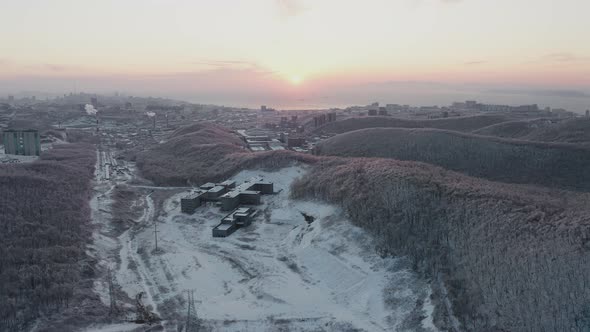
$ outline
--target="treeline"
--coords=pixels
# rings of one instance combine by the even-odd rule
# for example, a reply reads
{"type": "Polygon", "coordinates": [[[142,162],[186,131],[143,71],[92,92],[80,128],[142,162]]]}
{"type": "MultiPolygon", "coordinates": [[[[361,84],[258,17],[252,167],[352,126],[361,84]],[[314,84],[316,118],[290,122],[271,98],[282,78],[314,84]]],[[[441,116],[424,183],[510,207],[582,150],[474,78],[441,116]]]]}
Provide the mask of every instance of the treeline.
{"type": "Polygon", "coordinates": [[[319,144],[316,148],[316,153],[322,155],[349,157],[374,157],[425,162],[470,175],[492,180],[512,183],[533,184],[552,187],[586,191],[590,191],[590,148],[571,144],[555,144],[505,139],[468,134],[443,130],[429,129],[374,128],[350,132],[335,136],[319,144]]]}
{"type": "Polygon", "coordinates": [[[404,119],[392,117],[382,117],[372,116],[356,118],[351,118],[339,121],[329,123],[316,129],[315,132],[320,133],[334,133],[338,134],[358,130],[370,128],[390,127],[401,128],[430,128],[450,130],[465,132],[470,132],[474,130],[511,120],[510,116],[504,115],[478,115],[474,116],[456,117],[450,118],[417,120],[411,119],[404,119]]]}
{"type": "Polygon", "coordinates": [[[96,157],[94,148],[90,145],[78,144],[57,145],[43,154],[39,160],[29,164],[0,165],[0,331],[18,331],[33,323],[38,317],[50,315],[70,306],[76,295],[82,273],[91,273],[92,269],[83,269],[82,263],[85,257],[85,247],[90,238],[91,232],[89,225],[90,211],[89,204],[91,185],[96,157]]]}
{"type": "MultiPolygon", "coordinates": [[[[590,273],[590,194],[565,192],[526,186],[495,183],[468,177],[428,165],[391,160],[358,158],[354,159],[321,161],[311,171],[293,184],[292,193],[294,198],[317,199],[340,205],[356,224],[372,232],[378,240],[383,251],[398,256],[412,257],[416,269],[430,278],[435,286],[440,282],[446,286],[454,314],[466,331],[590,331],[590,284],[587,277],[590,273]]],[[[441,328],[453,330],[453,325],[443,319],[449,315],[437,312],[441,328]]],[[[437,289],[437,297],[445,293],[437,289]]]]}
{"type": "Polygon", "coordinates": [[[474,134],[511,138],[523,139],[535,141],[576,143],[583,144],[590,144],[590,118],[581,118],[563,119],[547,118],[541,119],[513,121],[497,124],[479,129],[473,132],[474,134]]]}

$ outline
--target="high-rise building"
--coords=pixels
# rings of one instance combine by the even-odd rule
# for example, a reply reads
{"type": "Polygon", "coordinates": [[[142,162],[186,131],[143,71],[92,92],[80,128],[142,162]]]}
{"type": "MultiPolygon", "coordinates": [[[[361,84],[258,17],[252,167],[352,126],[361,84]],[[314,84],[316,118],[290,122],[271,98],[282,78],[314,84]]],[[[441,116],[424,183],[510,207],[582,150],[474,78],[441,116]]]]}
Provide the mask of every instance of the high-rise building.
{"type": "Polygon", "coordinates": [[[18,155],[35,155],[39,156],[41,151],[40,146],[40,138],[39,134],[37,130],[4,130],[3,133],[3,139],[5,150],[5,154],[18,155]]]}
{"type": "Polygon", "coordinates": [[[319,127],[323,125],[327,122],[327,115],[325,114],[321,114],[317,116],[316,116],[313,118],[314,122],[314,127],[319,127]]]}
{"type": "Polygon", "coordinates": [[[10,102],[14,102],[14,96],[10,95],[9,97],[8,95],[8,101],[10,102]]]}
{"type": "Polygon", "coordinates": [[[585,118],[590,118],[590,110],[586,110],[585,116],[587,117],[585,118]]]}

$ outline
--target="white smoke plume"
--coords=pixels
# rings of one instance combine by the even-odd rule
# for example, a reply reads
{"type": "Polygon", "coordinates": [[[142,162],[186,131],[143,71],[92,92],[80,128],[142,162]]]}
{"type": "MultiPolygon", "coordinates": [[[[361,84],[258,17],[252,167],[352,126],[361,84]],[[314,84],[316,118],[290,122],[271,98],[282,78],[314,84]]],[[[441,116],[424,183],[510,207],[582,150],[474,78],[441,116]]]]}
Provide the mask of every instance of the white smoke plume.
{"type": "Polygon", "coordinates": [[[156,113],[152,112],[146,112],[146,115],[151,118],[152,117],[156,116],[156,113]]]}
{"type": "Polygon", "coordinates": [[[95,109],[93,105],[87,104],[85,106],[86,113],[89,115],[94,116],[97,114],[98,110],[95,109]]]}

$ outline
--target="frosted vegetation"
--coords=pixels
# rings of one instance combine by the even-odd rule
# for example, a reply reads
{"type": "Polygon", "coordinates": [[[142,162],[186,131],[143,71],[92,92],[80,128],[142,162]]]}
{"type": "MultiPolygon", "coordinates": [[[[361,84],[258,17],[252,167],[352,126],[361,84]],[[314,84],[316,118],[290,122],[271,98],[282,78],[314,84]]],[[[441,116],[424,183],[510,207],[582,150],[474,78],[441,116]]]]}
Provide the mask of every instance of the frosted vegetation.
{"type": "Polygon", "coordinates": [[[590,144],[590,119],[584,118],[567,119],[543,118],[541,119],[513,121],[493,125],[476,130],[472,133],[483,135],[523,139],[536,141],[555,142],[560,142],[590,144]]]}
{"type": "Polygon", "coordinates": [[[36,318],[53,314],[75,306],[86,300],[80,290],[85,287],[84,282],[94,274],[84,254],[85,248],[90,232],[88,228],[90,187],[95,161],[94,146],[79,144],[56,145],[49,151],[42,154],[41,159],[29,164],[0,165],[0,331],[16,331],[33,322],[36,318]]]}
{"type": "MultiPolygon", "coordinates": [[[[252,167],[258,162],[266,167],[301,161],[313,165],[313,170],[293,185],[293,198],[319,199],[341,206],[355,224],[371,232],[380,240],[380,249],[383,253],[411,257],[415,269],[433,282],[436,320],[441,327],[453,329],[459,326],[468,331],[549,331],[558,330],[587,331],[590,327],[590,290],[585,277],[590,273],[589,194],[538,187],[488,181],[459,174],[437,167],[412,161],[403,162],[391,159],[363,158],[314,157],[288,153],[283,154],[263,153],[246,155],[237,151],[223,157],[237,163],[245,159],[252,167]]],[[[396,149],[434,162],[460,168],[464,172],[507,182],[523,182],[586,190],[589,181],[582,171],[588,163],[588,153],[580,147],[520,142],[508,143],[504,140],[437,131],[428,136],[416,131],[407,133],[411,138],[394,137],[402,142],[396,149]],[[459,154],[465,148],[469,153],[459,154]]],[[[360,151],[371,147],[361,141],[350,148],[360,151]]],[[[213,176],[232,169],[222,162],[213,176]]],[[[173,150],[174,146],[167,146],[166,152],[173,150]]],[[[150,173],[156,180],[158,173],[150,173]]]]}
{"type": "Polygon", "coordinates": [[[373,128],[350,132],[335,136],[321,143],[316,150],[316,154],[346,157],[372,157],[419,161],[435,165],[474,176],[502,182],[531,184],[586,191],[590,191],[590,174],[587,170],[590,163],[590,147],[577,145],[535,142],[488,137],[443,130],[428,129],[373,128]]]}
{"type": "MultiPolygon", "coordinates": [[[[221,295],[202,287],[200,296],[206,300],[232,303],[232,296],[258,289],[241,280],[253,271],[261,274],[277,270],[296,281],[301,275],[314,281],[306,286],[319,292],[330,274],[309,248],[321,249],[349,262],[348,269],[378,274],[381,282],[397,256],[408,260],[413,271],[432,285],[432,298],[422,282],[411,283],[413,295],[401,305],[392,294],[403,294],[404,290],[383,284],[370,290],[369,302],[374,304],[375,294],[383,292],[386,305],[377,311],[362,313],[351,326],[331,325],[332,331],[377,326],[387,329],[413,330],[431,327],[433,322],[443,329],[474,331],[590,331],[590,232],[590,194],[587,174],[588,151],[578,146],[514,141],[435,130],[378,129],[351,133],[329,140],[319,151],[326,154],[330,143],[340,157],[303,155],[286,151],[250,153],[229,130],[207,124],[192,126],[175,132],[166,142],[134,156],[141,175],[159,185],[189,185],[228,179],[245,169],[276,170],[303,164],[310,170],[285,187],[262,216],[266,222],[215,245],[234,254],[245,270],[231,268],[233,292],[221,295]],[[296,209],[311,213],[327,208],[322,203],[331,203],[330,211],[342,211],[335,218],[323,213],[317,225],[296,224],[296,209]],[[265,236],[276,240],[286,251],[277,252],[263,240],[265,236]],[[344,232],[343,239],[362,239],[351,247],[336,237],[344,232]],[[268,252],[282,254],[283,261],[260,256],[268,252]],[[359,158],[365,150],[379,158],[359,158]],[[386,268],[370,272],[375,261],[386,268]],[[265,250],[259,253],[251,247],[253,243],[265,250]],[[372,241],[370,250],[361,243],[372,241]],[[286,232],[272,234],[272,228],[286,232]],[[580,191],[567,191],[558,188],[572,188],[580,191]],[[392,318],[388,313],[400,309],[392,318]]],[[[85,321],[104,321],[108,311],[103,280],[96,275],[101,265],[84,253],[92,240],[89,202],[96,155],[94,145],[62,144],[43,154],[39,160],[28,164],[0,166],[0,331],[16,331],[36,321],[41,331],[61,331],[64,326],[83,325],[85,321]]],[[[222,282],[207,275],[216,271],[204,269],[182,274],[193,250],[201,251],[201,263],[221,264],[217,252],[205,252],[199,241],[215,241],[206,233],[220,216],[205,208],[197,226],[178,213],[177,200],[142,194],[153,188],[136,186],[130,177],[128,184],[116,186],[108,181],[114,227],[92,244],[94,254],[112,236],[123,236],[122,259],[120,266],[123,273],[115,278],[121,289],[149,290],[148,302],[171,324],[182,319],[183,291],[206,281],[222,282]],[[159,221],[164,252],[157,255],[147,255],[153,234],[147,222],[155,218],[159,221]],[[167,274],[150,273],[149,266],[165,266],[177,272],[170,281],[167,274]],[[146,201],[126,210],[126,201],[146,201]],[[139,274],[143,282],[126,279],[139,274]],[[184,249],[173,249],[180,242],[184,249]]],[[[210,306],[202,309],[211,326],[257,329],[281,325],[291,308],[292,303],[307,304],[295,293],[269,283],[268,293],[251,293],[250,304],[260,311],[242,311],[256,316],[234,320],[210,306]],[[263,322],[265,300],[267,294],[280,298],[272,308],[277,316],[263,322]]],[[[456,123],[431,120],[447,129],[470,131],[488,126],[502,119],[479,121],[458,119],[456,123]]],[[[323,306],[333,317],[347,301],[353,306],[357,297],[348,292],[323,306]]],[[[298,317],[287,317],[291,325],[306,328],[309,321],[302,325],[298,317]]],[[[338,324],[340,320],[322,318],[321,323],[338,324]]],[[[131,298],[123,309],[132,310],[131,298]]]]}
{"type": "MultiPolygon", "coordinates": [[[[293,185],[293,196],[320,199],[341,205],[356,224],[370,231],[381,240],[382,250],[397,256],[406,255],[412,258],[416,269],[447,288],[454,313],[467,331],[587,331],[590,327],[589,287],[585,279],[590,271],[589,212],[590,195],[489,182],[459,175],[425,165],[378,159],[370,160],[356,159],[345,163],[327,162],[316,165],[314,171],[293,185]]],[[[445,322],[442,327],[452,327],[452,322],[445,322]]],[[[445,291],[439,288],[435,293],[439,296],[445,291]]]]}
{"type": "Polygon", "coordinates": [[[318,133],[333,133],[338,134],[362,129],[382,127],[403,128],[431,128],[467,132],[496,124],[502,123],[510,120],[510,117],[503,115],[478,115],[476,116],[471,116],[426,120],[419,120],[403,119],[391,117],[383,117],[371,116],[360,118],[352,118],[329,123],[314,130],[318,133]]]}
{"type": "Polygon", "coordinates": [[[284,151],[277,151],[259,154],[255,154],[246,149],[244,142],[224,128],[209,124],[197,124],[177,130],[168,141],[150,150],[142,152],[137,155],[137,165],[141,172],[142,176],[159,185],[198,185],[211,181],[222,181],[242,170],[257,167],[272,169],[278,169],[284,167],[297,160],[311,162],[314,158],[308,155],[294,154],[284,151]]]}

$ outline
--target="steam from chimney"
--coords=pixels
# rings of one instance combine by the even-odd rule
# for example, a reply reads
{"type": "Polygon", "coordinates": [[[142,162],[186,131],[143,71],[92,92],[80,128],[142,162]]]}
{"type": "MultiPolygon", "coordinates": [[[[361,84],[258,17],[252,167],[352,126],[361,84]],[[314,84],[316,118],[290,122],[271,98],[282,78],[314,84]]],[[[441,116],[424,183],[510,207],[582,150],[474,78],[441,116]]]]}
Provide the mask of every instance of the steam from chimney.
{"type": "Polygon", "coordinates": [[[86,113],[91,116],[95,116],[97,114],[98,110],[95,109],[93,105],[87,104],[85,106],[86,113]]]}
{"type": "Polygon", "coordinates": [[[146,112],[146,115],[151,118],[152,117],[156,116],[156,113],[152,112],[146,112]]]}

